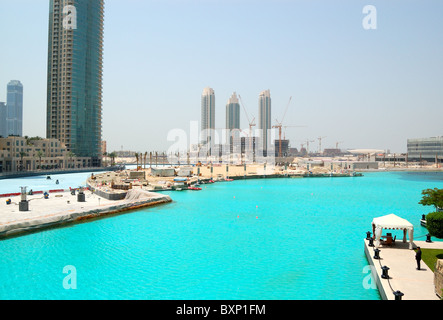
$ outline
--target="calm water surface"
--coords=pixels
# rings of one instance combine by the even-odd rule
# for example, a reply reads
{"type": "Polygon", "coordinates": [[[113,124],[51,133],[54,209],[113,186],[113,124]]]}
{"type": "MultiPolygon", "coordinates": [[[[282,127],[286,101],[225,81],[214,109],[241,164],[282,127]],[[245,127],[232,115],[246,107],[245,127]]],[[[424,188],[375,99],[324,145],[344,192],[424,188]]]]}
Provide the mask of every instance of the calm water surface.
{"type": "MultiPolygon", "coordinates": [[[[374,217],[394,213],[414,223],[416,240],[425,240],[426,231],[419,223],[421,215],[430,212],[432,208],[419,205],[422,190],[426,188],[443,188],[443,174],[367,173],[364,177],[348,178],[288,179],[272,179],[226,182],[203,186],[203,191],[189,191],[169,193],[175,202],[166,205],[0,241],[0,299],[187,299],[222,299],[235,300],[250,299],[367,300],[380,299],[378,290],[364,288],[364,268],[368,263],[364,255],[363,241],[374,217]],[[64,286],[64,266],[75,266],[77,280],[77,290],[66,290],[64,286]]],[[[46,182],[31,178],[0,181],[0,190],[13,186],[46,182]]],[[[67,184],[81,184],[89,174],[60,177],[67,184]]]]}

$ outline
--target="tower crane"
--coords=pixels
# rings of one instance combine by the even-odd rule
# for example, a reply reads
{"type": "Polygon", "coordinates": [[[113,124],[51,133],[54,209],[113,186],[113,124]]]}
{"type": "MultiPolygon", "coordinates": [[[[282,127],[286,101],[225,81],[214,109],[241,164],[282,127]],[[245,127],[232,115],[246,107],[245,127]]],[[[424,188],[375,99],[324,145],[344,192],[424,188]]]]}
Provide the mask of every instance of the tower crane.
{"type": "Polygon", "coordinates": [[[309,157],[309,144],[312,142],[316,142],[313,140],[308,140],[306,141],[307,149],[307,154],[309,157]]]}
{"type": "Polygon", "coordinates": [[[337,151],[339,148],[338,149],[339,145],[340,144],[344,142],[342,141],[340,142],[336,142],[336,147],[337,151]]]}
{"type": "MultiPolygon", "coordinates": [[[[282,120],[279,122],[277,118],[276,121],[276,125],[272,126],[272,128],[278,128],[279,130],[279,157],[283,156],[282,155],[282,128],[286,128],[284,129],[291,127],[306,127],[304,126],[283,126],[283,122],[285,118],[287,112],[292,99],[292,97],[290,97],[289,101],[286,107],[282,120]]],[[[284,140],[286,140],[286,137],[284,137],[284,140]]],[[[285,136],[285,133],[284,134],[285,136]]]]}
{"type": "Polygon", "coordinates": [[[242,106],[247,118],[249,126],[249,150],[252,150],[252,127],[256,126],[255,119],[254,115],[251,122],[249,116],[242,99],[240,95],[239,94],[239,98],[242,106]]]}
{"type": "Polygon", "coordinates": [[[291,96],[287,105],[282,119],[280,123],[277,118],[276,121],[276,125],[272,126],[272,128],[278,128],[279,130],[279,157],[283,156],[282,155],[282,124],[288,109],[291,101],[292,99],[292,97],[291,96]]]}
{"type": "Polygon", "coordinates": [[[322,147],[322,141],[325,137],[326,139],[326,136],[322,136],[324,137],[320,137],[318,138],[319,142],[319,154],[321,154],[322,150],[321,145],[322,147]]]}

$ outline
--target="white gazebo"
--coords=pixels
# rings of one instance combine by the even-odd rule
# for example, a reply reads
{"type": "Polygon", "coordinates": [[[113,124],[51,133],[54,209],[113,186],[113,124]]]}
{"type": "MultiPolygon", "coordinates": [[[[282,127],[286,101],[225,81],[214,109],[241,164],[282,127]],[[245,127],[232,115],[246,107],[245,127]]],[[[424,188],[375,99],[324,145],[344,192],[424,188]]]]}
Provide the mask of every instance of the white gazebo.
{"type": "Polygon", "coordinates": [[[375,246],[377,249],[380,245],[382,233],[382,229],[386,229],[403,230],[403,242],[406,243],[406,233],[408,233],[409,241],[409,249],[413,249],[413,236],[414,228],[412,224],[408,221],[393,214],[390,214],[385,216],[374,218],[372,223],[373,229],[373,233],[375,237],[375,246]]]}

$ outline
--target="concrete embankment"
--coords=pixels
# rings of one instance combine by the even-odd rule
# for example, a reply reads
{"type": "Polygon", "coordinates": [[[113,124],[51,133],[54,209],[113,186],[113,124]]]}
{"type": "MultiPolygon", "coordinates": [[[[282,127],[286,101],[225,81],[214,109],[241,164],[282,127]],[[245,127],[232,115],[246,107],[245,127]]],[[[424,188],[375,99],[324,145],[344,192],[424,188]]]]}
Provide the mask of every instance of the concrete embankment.
{"type": "Polygon", "coordinates": [[[103,198],[89,191],[85,191],[85,202],[77,202],[77,195],[73,195],[69,192],[52,195],[47,199],[40,195],[28,196],[29,206],[29,211],[19,211],[19,207],[20,197],[11,198],[12,203],[8,205],[4,202],[0,203],[0,238],[12,236],[56,226],[60,226],[69,223],[77,222],[138,209],[172,202],[172,200],[169,196],[156,193],[147,192],[142,190],[130,190],[124,200],[114,201],[103,198]]]}

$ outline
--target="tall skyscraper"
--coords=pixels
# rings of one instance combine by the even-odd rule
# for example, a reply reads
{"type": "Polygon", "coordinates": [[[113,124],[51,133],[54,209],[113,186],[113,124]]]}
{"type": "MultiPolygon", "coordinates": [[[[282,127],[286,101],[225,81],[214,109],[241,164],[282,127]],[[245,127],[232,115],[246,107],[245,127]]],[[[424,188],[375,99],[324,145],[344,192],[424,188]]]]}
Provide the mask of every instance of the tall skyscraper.
{"type": "Polygon", "coordinates": [[[98,165],[101,157],[102,111],[103,28],[104,22],[104,0],[50,0],[49,31],[47,101],[47,138],[55,138],[65,144],[68,150],[80,157],[93,157],[93,165],[98,165]]]}
{"type": "Polygon", "coordinates": [[[228,101],[226,107],[226,129],[232,130],[235,129],[240,129],[240,104],[235,91],[228,101]]]}
{"type": "Polygon", "coordinates": [[[7,100],[6,104],[7,108],[6,124],[7,130],[6,134],[8,135],[23,136],[23,86],[19,80],[13,80],[8,83],[7,88],[7,100]]]}
{"type": "Polygon", "coordinates": [[[259,120],[258,127],[261,131],[261,136],[263,144],[263,149],[265,155],[267,150],[268,134],[268,130],[272,130],[271,119],[271,101],[270,90],[265,90],[260,93],[259,98],[259,120]]]}
{"type": "Polygon", "coordinates": [[[4,102],[0,102],[0,136],[6,138],[7,134],[7,121],[6,123],[7,111],[6,105],[4,102]]]}
{"type": "Polygon", "coordinates": [[[215,130],[215,94],[212,88],[206,87],[203,92],[201,99],[201,124],[202,138],[202,142],[208,144],[213,142],[211,135],[209,130],[215,130]]]}

